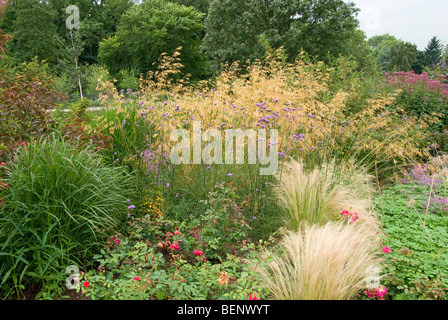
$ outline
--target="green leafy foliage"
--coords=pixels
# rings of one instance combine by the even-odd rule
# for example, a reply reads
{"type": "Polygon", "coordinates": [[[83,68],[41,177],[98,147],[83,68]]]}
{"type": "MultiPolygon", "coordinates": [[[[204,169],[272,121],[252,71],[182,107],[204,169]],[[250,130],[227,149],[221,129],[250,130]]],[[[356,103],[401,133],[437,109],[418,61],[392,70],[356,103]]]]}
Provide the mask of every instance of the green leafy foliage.
{"type": "Polygon", "coordinates": [[[130,168],[137,169],[138,165],[137,163],[146,149],[157,148],[157,137],[161,134],[156,129],[155,125],[147,115],[146,111],[140,113],[138,108],[134,107],[135,102],[131,98],[131,92],[122,90],[122,94],[125,99],[121,109],[111,108],[101,111],[99,115],[92,121],[96,131],[111,136],[113,142],[111,148],[105,151],[105,157],[111,163],[119,166],[126,165],[130,168]]]}
{"type": "Polygon", "coordinates": [[[35,56],[40,60],[46,60],[52,65],[56,64],[61,54],[55,40],[58,31],[56,26],[53,22],[55,15],[54,9],[46,2],[42,2],[34,0],[20,0],[10,4],[10,10],[13,9],[15,18],[12,25],[11,30],[8,30],[15,39],[11,44],[10,54],[14,57],[18,58],[20,62],[31,61],[35,56]]]}
{"type": "Polygon", "coordinates": [[[101,238],[100,231],[106,232],[110,226],[119,226],[125,217],[127,201],[134,190],[129,176],[123,167],[106,167],[96,153],[88,150],[81,150],[66,142],[57,135],[42,139],[18,150],[14,159],[9,164],[5,180],[10,187],[2,193],[7,204],[0,213],[1,226],[0,231],[0,264],[2,287],[6,284],[5,291],[12,286],[19,296],[21,286],[31,280],[38,283],[51,282],[51,276],[72,262],[82,265],[87,263],[93,249],[98,247],[101,238]],[[9,281],[12,274],[15,283],[9,281]]]}
{"type": "Polygon", "coordinates": [[[382,68],[383,72],[407,71],[413,70],[419,73],[421,72],[421,67],[422,61],[418,59],[422,53],[418,50],[416,46],[408,42],[405,42],[389,34],[375,36],[369,39],[368,42],[373,51],[373,55],[377,60],[378,65],[382,68]]]}
{"type": "Polygon", "coordinates": [[[244,229],[244,221],[233,216],[229,213],[232,196],[227,188],[220,186],[217,191],[210,194],[210,198],[207,202],[207,213],[203,216],[180,222],[163,219],[151,219],[150,215],[140,218],[131,217],[129,221],[129,237],[118,234],[108,239],[107,243],[101,253],[94,256],[99,265],[97,269],[81,275],[82,289],[87,296],[93,299],[156,299],[162,300],[171,299],[192,300],[229,299],[246,299],[253,291],[257,291],[263,295],[267,294],[258,281],[254,268],[261,263],[265,263],[266,257],[262,257],[258,247],[247,239],[244,229]]]}
{"type": "Polygon", "coordinates": [[[182,63],[185,67],[182,71],[189,74],[195,79],[199,79],[207,73],[207,64],[199,49],[200,43],[199,33],[203,30],[202,20],[203,14],[192,8],[183,6],[164,0],[147,0],[138,6],[134,6],[127,11],[122,16],[115,35],[105,40],[100,44],[99,55],[100,61],[106,65],[112,74],[116,74],[123,69],[134,69],[143,74],[155,69],[153,65],[159,58],[162,53],[172,54],[177,48],[182,47],[182,63]]]}
{"type": "MultiPolygon", "coordinates": [[[[389,292],[393,294],[393,299],[402,300],[429,299],[447,299],[448,283],[446,266],[448,261],[446,230],[448,226],[448,220],[445,209],[427,212],[430,186],[413,183],[391,187],[384,191],[377,207],[377,211],[382,213],[381,219],[383,224],[385,236],[383,242],[393,250],[385,256],[383,275],[388,275],[383,282],[389,288],[389,292]]],[[[446,192],[443,187],[432,191],[437,195],[446,197],[446,192]]],[[[434,193],[431,198],[435,198],[434,193]]]]}
{"type": "Polygon", "coordinates": [[[417,60],[416,54],[404,43],[400,43],[396,46],[391,47],[390,56],[390,60],[388,66],[388,71],[410,71],[412,67],[417,60]]]}
{"type": "Polygon", "coordinates": [[[437,37],[433,37],[428,43],[427,47],[425,49],[424,53],[425,65],[429,67],[433,67],[439,62],[442,57],[443,51],[443,47],[440,41],[437,37]]]}
{"type": "Polygon", "coordinates": [[[299,1],[295,0],[281,1],[257,1],[229,0],[221,1],[215,0],[210,3],[208,16],[205,21],[206,35],[204,39],[204,48],[212,61],[214,70],[219,70],[221,62],[230,64],[238,60],[245,64],[248,59],[252,60],[263,57],[265,53],[261,39],[266,39],[271,47],[275,49],[284,47],[289,62],[294,61],[303,49],[311,56],[316,56],[320,59],[326,59],[328,52],[335,56],[342,54],[347,54],[351,46],[347,46],[347,41],[350,42],[356,38],[353,44],[357,47],[359,43],[359,34],[355,31],[358,25],[358,21],[353,15],[358,11],[353,4],[337,0],[299,1]]]}
{"type": "Polygon", "coordinates": [[[210,0],[169,0],[172,2],[177,3],[181,5],[189,7],[190,6],[197,8],[200,12],[207,14],[208,13],[208,9],[210,4],[210,0]]]}
{"type": "Polygon", "coordinates": [[[119,71],[118,76],[119,81],[118,88],[118,89],[123,90],[125,90],[130,89],[134,91],[138,89],[140,83],[138,75],[138,72],[134,69],[131,70],[127,69],[123,69],[119,71]]]}

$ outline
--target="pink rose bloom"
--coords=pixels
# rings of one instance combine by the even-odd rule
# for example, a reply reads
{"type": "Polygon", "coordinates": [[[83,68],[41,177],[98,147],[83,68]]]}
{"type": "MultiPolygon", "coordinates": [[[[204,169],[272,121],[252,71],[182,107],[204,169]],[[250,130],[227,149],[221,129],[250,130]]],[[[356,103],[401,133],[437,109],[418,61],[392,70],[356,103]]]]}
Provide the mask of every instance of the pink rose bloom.
{"type": "Polygon", "coordinates": [[[203,251],[199,250],[195,250],[194,253],[195,256],[202,256],[204,254],[203,251]]]}
{"type": "Polygon", "coordinates": [[[352,222],[352,224],[356,222],[359,218],[358,214],[357,213],[353,213],[350,219],[349,220],[351,224],[352,222]]]}
{"type": "Polygon", "coordinates": [[[175,250],[179,250],[180,249],[179,245],[178,245],[174,243],[173,243],[169,246],[175,250]]]}
{"type": "Polygon", "coordinates": [[[257,294],[258,293],[254,292],[253,293],[249,295],[248,300],[259,300],[257,296],[257,294]]]}
{"type": "Polygon", "coordinates": [[[135,279],[134,280],[138,281],[141,279],[139,278],[141,277],[137,276],[133,278],[135,279]]]}
{"type": "Polygon", "coordinates": [[[379,300],[382,300],[383,298],[387,293],[387,288],[383,286],[380,286],[376,291],[377,297],[378,295],[379,300]]]}
{"type": "Polygon", "coordinates": [[[390,251],[391,253],[391,249],[388,247],[386,246],[382,248],[382,252],[385,254],[389,253],[390,251]]]}
{"type": "Polygon", "coordinates": [[[372,290],[372,291],[368,289],[368,290],[365,291],[365,295],[366,294],[368,298],[374,298],[376,295],[376,290],[372,290]]]}
{"type": "Polygon", "coordinates": [[[349,215],[349,212],[347,210],[343,210],[345,211],[341,212],[341,216],[348,215],[349,215]]]}

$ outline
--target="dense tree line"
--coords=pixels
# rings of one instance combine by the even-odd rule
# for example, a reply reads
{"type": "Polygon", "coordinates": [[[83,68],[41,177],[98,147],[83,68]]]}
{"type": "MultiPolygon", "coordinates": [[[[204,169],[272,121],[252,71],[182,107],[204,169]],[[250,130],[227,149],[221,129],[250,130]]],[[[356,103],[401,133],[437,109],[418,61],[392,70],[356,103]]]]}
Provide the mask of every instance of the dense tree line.
{"type": "Polygon", "coordinates": [[[440,61],[443,54],[443,46],[437,37],[432,37],[424,51],[420,51],[415,44],[403,41],[389,34],[374,36],[367,41],[373,51],[374,55],[384,72],[405,71],[409,71],[413,70],[417,73],[421,73],[424,67],[435,67],[440,61]]]}
{"type": "Polygon", "coordinates": [[[375,60],[383,71],[406,71],[413,70],[420,74],[424,68],[437,65],[443,54],[442,43],[436,38],[431,39],[425,51],[419,51],[415,45],[396,38],[388,34],[367,39],[359,27],[358,10],[353,3],[339,0],[136,0],[11,0],[0,21],[0,29],[15,37],[7,46],[10,57],[7,61],[2,61],[2,69],[17,68],[25,63],[41,64],[41,69],[59,78],[59,86],[66,86],[66,90],[82,91],[81,83],[89,87],[88,77],[96,77],[100,71],[99,66],[105,67],[112,77],[118,78],[121,86],[135,86],[139,76],[153,69],[161,53],[172,53],[181,46],[182,71],[191,75],[192,80],[206,79],[219,69],[221,65],[263,58],[269,50],[282,48],[286,61],[294,61],[303,50],[311,57],[326,61],[342,55],[356,62],[360,68],[375,60]],[[66,21],[68,14],[65,9],[72,4],[79,8],[80,28],[75,30],[67,30],[66,21]]]}

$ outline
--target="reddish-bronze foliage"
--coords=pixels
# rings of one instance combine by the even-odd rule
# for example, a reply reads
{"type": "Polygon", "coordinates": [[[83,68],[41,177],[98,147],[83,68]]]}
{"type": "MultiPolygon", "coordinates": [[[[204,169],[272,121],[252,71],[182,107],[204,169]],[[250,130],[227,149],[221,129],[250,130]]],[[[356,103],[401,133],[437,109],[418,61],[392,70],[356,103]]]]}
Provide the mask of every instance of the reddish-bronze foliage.
{"type": "MultiPolygon", "coordinates": [[[[14,37],[10,36],[12,35],[4,34],[2,30],[0,28],[0,58],[4,59],[3,58],[3,55],[6,55],[6,50],[4,46],[5,46],[7,42],[8,42],[14,37]]],[[[5,0],[0,0],[0,17],[2,12],[3,11],[1,11],[4,5],[3,2],[5,0]]]]}
{"type": "Polygon", "coordinates": [[[39,136],[55,125],[49,111],[55,108],[57,104],[56,101],[65,99],[66,97],[48,86],[53,83],[48,80],[42,80],[35,78],[31,81],[27,80],[25,76],[17,75],[10,79],[4,75],[0,75],[0,138],[3,143],[8,144],[39,136]]]}
{"type": "Polygon", "coordinates": [[[75,118],[71,123],[67,123],[60,131],[65,139],[78,144],[81,147],[94,146],[95,150],[99,151],[103,149],[109,149],[111,144],[111,137],[107,135],[100,133],[95,132],[91,133],[86,132],[84,125],[84,120],[79,118],[75,118]]]}
{"type": "MultiPolygon", "coordinates": [[[[10,78],[0,71],[0,140],[6,147],[11,146],[18,142],[29,140],[46,132],[55,125],[53,120],[49,111],[53,109],[57,106],[57,102],[67,98],[55,90],[51,89],[53,82],[49,79],[41,79],[35,78],[30,81],[24,76],[20,75],[16,75],[10,78]]],[[[0,29],[0,51],[2,55],[6,54],[5,45],[12,37],[5,34],[0,29]]]]}

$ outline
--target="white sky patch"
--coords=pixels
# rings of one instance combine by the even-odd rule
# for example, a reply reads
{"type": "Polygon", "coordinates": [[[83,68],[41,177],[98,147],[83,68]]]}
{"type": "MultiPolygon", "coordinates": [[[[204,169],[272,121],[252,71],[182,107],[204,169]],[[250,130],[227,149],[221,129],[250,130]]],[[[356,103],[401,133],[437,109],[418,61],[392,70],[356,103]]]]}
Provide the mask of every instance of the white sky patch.
{"type": "MultiPolygon", "coordinates": [[[[416,44],[420,50],[424,50],[431,38],[435,36],[445,44],[448,44],[448,0],[352,0],[360,10],[358,17],[360,23],[360,27],[366,34],[368,38],[374,36],[388,33],[400,39],[416,44]]],[[[351,0],[345,0],[347,3],[351,0]]]]}

